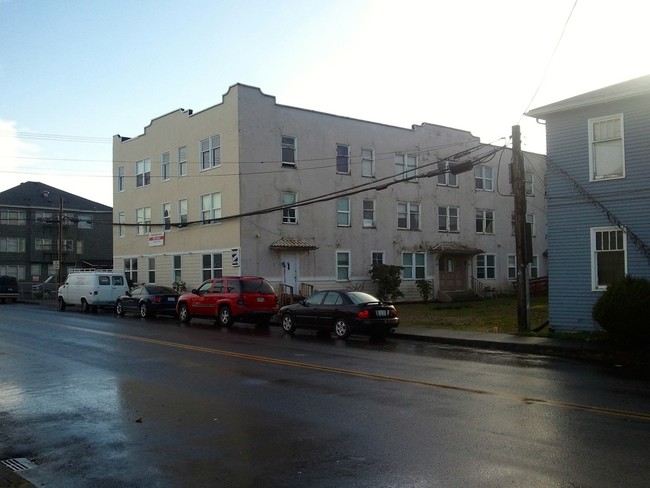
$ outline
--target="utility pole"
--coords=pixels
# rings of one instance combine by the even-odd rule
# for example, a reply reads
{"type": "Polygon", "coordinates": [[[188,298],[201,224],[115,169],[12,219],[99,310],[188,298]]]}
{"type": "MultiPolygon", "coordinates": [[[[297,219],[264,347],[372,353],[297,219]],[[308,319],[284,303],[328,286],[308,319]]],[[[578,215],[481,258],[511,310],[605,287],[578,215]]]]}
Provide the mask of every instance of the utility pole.
{"type": "Polygon", "coordinates": [[[60,286],[61,284],[63,260],[63,211],[63,197],[61,197],[59,204],[58,227],[58,244],[57,242],[58,255],[57,286],[60,286]]]}
{"type": "Polygon", "coordinates": [[[525,174],[523,162],[523,155],[521,149],[521,140],[520,127],[517,125],[512,127],[512,136],[513,150],[511,169],[512,167],[512,185],[514,197],[514,217],[516,252],[516,279],[518,332],[526,332],[530,331],[530,311],[527,266],[530,258],[527,251],[526,210],[525,174]]]}

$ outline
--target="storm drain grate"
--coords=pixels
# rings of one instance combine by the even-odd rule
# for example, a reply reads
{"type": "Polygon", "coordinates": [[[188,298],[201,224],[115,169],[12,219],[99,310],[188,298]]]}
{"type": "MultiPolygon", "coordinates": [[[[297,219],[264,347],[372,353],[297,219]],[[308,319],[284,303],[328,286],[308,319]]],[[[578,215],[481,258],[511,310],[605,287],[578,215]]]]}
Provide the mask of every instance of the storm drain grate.
{"type": "Polygon", "coordinates": [[[2,460],[0,463],[15,472],[23,471],[29,469],[34,468],[37,466],[26,458],[11,458],[13,459],[2,460]]]}

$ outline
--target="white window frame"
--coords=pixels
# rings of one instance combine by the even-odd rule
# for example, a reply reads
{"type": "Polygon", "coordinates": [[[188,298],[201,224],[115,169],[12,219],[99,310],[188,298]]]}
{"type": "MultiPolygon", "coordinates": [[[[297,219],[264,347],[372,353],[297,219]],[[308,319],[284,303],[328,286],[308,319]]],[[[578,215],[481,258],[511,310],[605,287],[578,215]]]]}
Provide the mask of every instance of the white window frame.
{"type": "Polygon", "coordinates": [[[493,186],[494,182],[493,177],[493,168],[489,166],[483,165],[477,165],[474,169],[475,189],[481,191],[493,191],[493,186]]]}
{"type": "Polygon", "coordinates": [[[476,234],[495,235],[495,214],[494,210],[488,209],[476,209],[476,234]]]}
{"type": "Polygon", "coordinates": [[[460,223],[459,219],[460,215],[460,208],[451,206],[440,206],[438,209],[438,231],[443,232],[456,233],[460,232],[460,223]]]}
{"type": "Polygon", "coordinates": [[[120,192],[124,192],[125,190],[125,168],[124,166],[120,166],[117,170],[117,191],[120,192]]]}
{"type": "Polygon", "coordinates": [[[336,281],[350,281],[351,263],[351,252],[348,250],[341,250],[336,252],[335,256],[336,262],[336,281]],[[346,258],[343,260],[339,258],[346,258]]]}
{"type": "Polygon", "coordinates": [[[200,170],[203,171],[222,166],[221,165],[221,148],[220,133],[200,141],[200,170]]]}
{"type": "Polygon", "coordinates": [[[119,212],[118,215],[118,224],[117,237],[124,237],[124,225],[126,221],[125,212],[119,212]]]}
{"type": "Polygon", "coordinates": [[[50,252],[54,250],[53,246],[53,242],[51,238],[36,238],[34,242],[34,250],[42,252],[50,252]]]}
{"type": "Polygon", "coordinates": [[[525,176],[525,195],[528,196],[534,196],[534,187],[535,181],[534,174],[526,171],[525,176]]]}
{"type": "Polygon", "coordinates": [[[149,186],[151,181],[151,159],[144,159],[136,162],[136,188],[139,188],[149,186]]]}
{"type": "Polygon", "coordinates": [[[178,176],[187,176],[187,146],[183,146],[178,148],[177,152],[178,162],[178,176]]]}
{"type": "MultiPolygon", "coordinates": [[[[282,209],[282,224],[298,224],[298,207],[287,207],[282,209]]],[[[283,206],[297,203],[297,192],[282,192],[282,204],[283,206]]]]}
{"type": "Polygon", "coordinates": [[[147,235],[151,233],[151,207],[136,208],[136,210],[137,235],[147,235]]]}
{"type": "Polygon", "coordinates": [[[0,211],[0,225],[26,226],[27,218],[27,212],[24,210],[2,209],[0,211]]]}
{"type": "Polygon", "coordinates": [[[351,227],[351,201],[350,197],[341,197],[336,199],[337,219],[337,227],[351,227]]]}
{"type": "Polygon", "coordinates": [[[408,253],[410,252],[402,252],[402,279],[407,280],[417,280],[426,279],[426,253],[416,252],[408,253]]]}
{"type": "Polygon", "coordinates": [[[623,252],[623,270],[622,277],[628,274],[627,244],[627,238],[624,231],[617,227],[596,227],[590,229],[591,237],[591,261],[592,291],[601,291],[606,289],[609,283],[601,283],[599,275],[599,271],[598,254],[609,252],[623,252]],[[600,240],[600,247],[606,247],[609,249],[598,249],[598,241],[600,240]],[[602,239],[606,236],[606,241],[602,239]],[[600,234],[600,239],[597,239],[600,234]],[[614,243],[614,248],[611,247],[614,243]],[[611,240],[615,237],[614,241],[611,240]]]}
{"type": "Polygon", "coordinates": [[[351,175],[351,163],[350,165],[351,155],[350,146],[343,144],[337,144],[336,149],[336,173],[338,174],[351,175]]]}
{"type": "Polygon", "coordinates": [[[476,279],[496,279],[497,256],[494,254],[484,253],[476,256],[476,279]]]}
{"type": "Polygon", "coordinates": [[[162,204],[161,213],[163,220],[163,224],[162,228],[163,232],[171,231],[171,215],[172,211],[171,207],[171,203],[167,202],[162,204]]]}
{"type": "Polygon", "coordinates": [[[364,199],[362,203],[363,206],[362,211],[362,226],[365,228],[376,228],[376,223],[375,217],[376,211],[375,209],[376,205],[376,201],[373,199],[364,199]]]}
{"type": "Polygon", "coordinates": [[[297,152],[297,139],[295,136],[281,135],[281,162],[283,166],[296,166],[297,152]],[[286,160],[285,160],[285,153],[292,156],[286,160]],[[288,159],[292,159],[291,161],[288,159]]]}
{"type": "Polygon", "coordinates": [[[623,113],[588,119],[589,140],[589,181],[599,181],[625,178],[625,172],[624,116],[623,113]],[[600,174],[598,160],[613,158],[618,159],[614,163],[617,167],[620,163],[620,170],[617,168],[615,172],[606,174],[600,174]],[[607,134],[602,134],[596,135],[597,129],[606,124],[615,122],[619,123],[619,133],[613,130],[606,129],[607,134]]]}
{"type": "Polygon", "coordinates": [[[178,214],[179,218],[178,222],[180,227],[186,227],[188,223],[188,199],[179,199],[178,202],[178,214]]]}
{"type": "Polygon", "coordinates": [[[375,176],[375,150],[372,148],[361,148],[361,177],[369,177],[371,178],[375,176]]]}
{"type": "Polygon", "coordinates": [[[371,263],[372,265],[379,264],[385,264],[385,255],[384,251],[372,251],[371,254],[371,263]]]}
{"type": "MultiPolygon", "coordinates": [[[[517,259],[515,254],[507,254],[507,265],[508,281],[515,281],[517,278],[517,259]]],[[[539,277],[539,255],[535,255],[531,257],[531,262],[528,267],[528,276],[531,278],[535,278],[539,277]]]]}
{"type": "Polygon", "coordinates": [[[416,202],[405,202],[399,201],[397,204],[397,228],[400,230],[409,230],[416,231],[421,229],[421,205],[416,202]],[[405,224],[400,222],[405,220],[405,224]]]}
{"type": "Polygon", "coordinates": [[[407,181],[414,182],[418,182],[418,158],[417,154],[403,153],[396,153],[394,158],[395,170],[395,180],[402,180],[412,178],[407,181]]]}
{"type": "Polygon", "coordinates": [[[171,266],[172,270],[172,282],[182,282],[182,255],[172,255],[171,258],[172,262],[171,266]]]}
{"type": "Polygon", "coordinates": [[[169,181],[171,178],[171,158],[170,153],[171,152],[167,151],[161,154],[161,181],[169,181]]]}
{"type": "Polygon", "coordinates": [[[442,161],[438,163],[438,171],[444,171],[438,175],[438,180],[437,184],[440,186],[445,186],[454,188],[458,188],[458,176],[450,172],[451,163],[448,161],[442,161]]]}
{"type": "Polygon", "coordinates": [[[215,278],[219,278],[223,277],[223,253],[216,253],[204,254],[202,256],[202,280],[206,280],[215,278]],[[209,260],[209,263],[205,262],[209,260]]]}
{"type": "Polygon", "coordinates": [[[222,203],[221,192],[214,192],[209,194],[201,195],[200,198],[201,220],[203,225],[215,223],[220,223],[222,208],[222,203]]]}

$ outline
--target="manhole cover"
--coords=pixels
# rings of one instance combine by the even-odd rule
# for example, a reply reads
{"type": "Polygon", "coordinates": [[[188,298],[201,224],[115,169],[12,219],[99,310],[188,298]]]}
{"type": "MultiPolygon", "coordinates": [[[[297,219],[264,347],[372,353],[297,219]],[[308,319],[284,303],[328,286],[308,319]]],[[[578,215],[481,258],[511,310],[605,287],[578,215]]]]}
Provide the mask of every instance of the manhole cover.
{"type": "Polygon", "coordinates": [[[29,469],[36,467],[36,465],[27,458],[13,458],[9,459],[0,461],[0,464],[2,464],[10,469],[15,472],[23,471],[29,469]]]}

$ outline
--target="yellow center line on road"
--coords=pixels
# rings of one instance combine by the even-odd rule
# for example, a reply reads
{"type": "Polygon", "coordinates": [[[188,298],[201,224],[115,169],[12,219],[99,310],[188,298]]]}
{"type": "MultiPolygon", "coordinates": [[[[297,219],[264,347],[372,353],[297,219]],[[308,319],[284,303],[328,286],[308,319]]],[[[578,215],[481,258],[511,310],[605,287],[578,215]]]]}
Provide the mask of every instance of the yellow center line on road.
{"type": "Polygon", "coordinates": [[[61,327],[139,342],[152,344],[179,349],[195,351],[215,355],[297,368],[389,382],[421,386],[429,388],[492,396],[530,404],[546,405],[575,410],[615,416],[644,421],[650,421],[650,412],[644,412],[632,411],[537,398],[525,397],[512,394],[431,382],[352,370],[312,364],[307,363],[261,356],[191,345],[112,332],[84,328],[66,325],[60,325],[61,327]]]}

